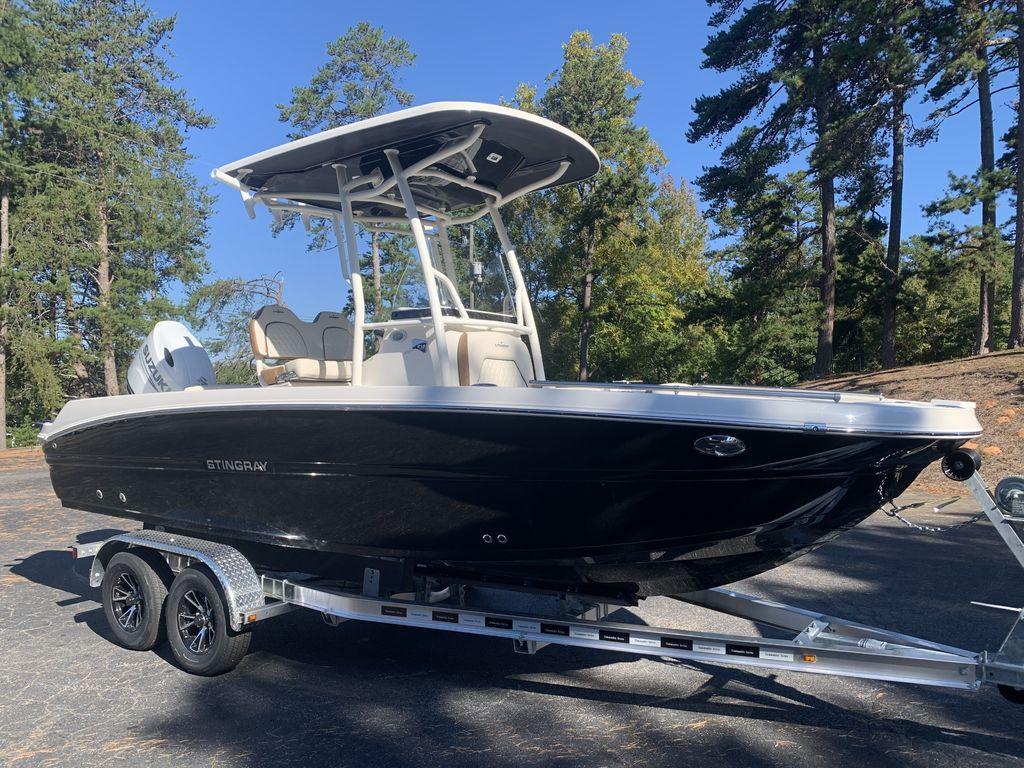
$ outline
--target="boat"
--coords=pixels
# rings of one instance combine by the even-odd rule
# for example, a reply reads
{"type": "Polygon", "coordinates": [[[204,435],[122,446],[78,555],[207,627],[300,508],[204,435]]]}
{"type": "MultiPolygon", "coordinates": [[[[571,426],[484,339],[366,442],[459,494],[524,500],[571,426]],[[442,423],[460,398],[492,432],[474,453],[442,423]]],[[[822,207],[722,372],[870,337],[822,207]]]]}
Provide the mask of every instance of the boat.
{"type": "Polygon", "coordinates": [[[499,210],[528,193],[583,181],[600,171],[600,159],[587,142],[561,125],[524,111],[480,103],[444,102],[409,108],[302,138],[219,167],[212,175],[238,192],[250,217],[262,206],[281,221],[325,222],[337,238],[344,309],[325,310],[308,322],[281,304],[257,310],[249,325],[258,385],[217,385],[197,339],[174,324],[159,324],[141,348],[129,374],[130,395],[70,401],[40,435],[54,490],[64,506],[134,521],[146,528],[232,545],[263,571],[298,572],[357,583],[371,576],[389,590],[400,591],[422,580],[590,595],[624,603],[725,585],[764,572],[827,542],[901,494],[928,464],[950,457],[981,432],[972,402],[894,400],[875,394],[742,386],[547,381],[541,339],[521,265],[499,210]],[[383,318],[368,311],[361,258],[366,236],[411,238],[411,303],[383,318]],[[494,250],[481,256],[468,230],[486,225],[494,250]],[[485,281],[507,287],[500,302],[484,303],[485,281]]]}

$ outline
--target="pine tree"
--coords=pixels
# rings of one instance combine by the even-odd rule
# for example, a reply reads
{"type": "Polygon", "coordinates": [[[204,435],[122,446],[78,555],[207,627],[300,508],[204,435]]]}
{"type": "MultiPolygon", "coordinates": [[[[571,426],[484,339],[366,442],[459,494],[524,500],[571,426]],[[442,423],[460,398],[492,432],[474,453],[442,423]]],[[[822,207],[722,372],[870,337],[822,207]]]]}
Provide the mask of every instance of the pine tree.
{"type": "Polygon", "coordinates": [[[163,295],[169,283],[193,284],[207,268],[203,255],[209,196],[188,171],[185,132],[211,123],[174,84],[163,46],[174,25],[173,19],[160,19],[130,0],[85,0],[75,3],[33,0],[25,4],[38,44],[39,93],[24,110],[45,116],[46,125],[35,145],[37,204],[26,206],[20,226],[23,233],[22,252],[34,265],[37,282],[53,294],[40,308],[40,317],[49,317],[54,346],[72,341],[64,359],[74,374],[64,383],[74,394],[119,393],[119,375],[149,323],[178,309],[163,295]],[[92,386],[97,369],[102,378],[102,387],[92,386]]]}
{"type": "Polygon", "coordinates": [[[715,377],[726,382],[789,386],[811,375],[811,366],[817,342],[818,300],[816,286],[818,279],[815,251],[820,254],[820,195],[805,171],[780,176],[765,175],[758,196],[743,199],[721,210],[716,218],[721,230],[716,234],[730,244],[712,253],[717,269],[727,277],[727,284],[712,296],[704,314],[721,318],[728,335],[718,349],[715,377]]]}
{"type": "MultiPolygon", "coordinates": [[[[879,145],[889,145],[889,166],[886,185],[879,197],[889,196],[889,212],[881,296],[881,340],[880,363],[883,368],[892,368],[896,363],[897,312],[900,282],[905,148],[907,143],[906,103],[924,83],[923,64],[932,46],[931,15],[922,0],[879,0],[873,3],[854,3],[850,5],[849,29],[858,31],[860,45],[846,48],[851,58],[842,64],[846,71],[845,78],[856,82],[847,132],[858,131],[865,136],[876,135],[879,145]]],[[[868,209],[880,200],[865,202],[868,209]]]]}
{"type": "Polygon", "coordinates": [[[307,86],[295,86],[290,103],[278,105],[280,121],[291,123],[299,132],[290,136],[295,138],[373,117],[397,107],[412,104],[412,94],[399,87],[402,70],[414,64],[415,56],[407,42],[400,38],[386,35],[383,27],[376,27],[364,21],[355,25],[327,46],[328,61],[318,69],[307,86]]]}
{"type": "Polygon", "coordinates": [[[721,210],[729,199],[752,198],[764,193],[770,169],[806,152],[818,192],[821,217],[819,228],[821,274],[819,287],[820,305],[814,376],[826,376],[833,365],[837,261],[836,182],[861,161],[863,137],[847,129],[850,106],[841,86],[852,84],[847,64],[853,57],[849,49],[860,45],[859,36],[851,33],[848,4],[821,0],[799,0],[788,3],[754,2],[747,4],[740,0],[708,0],[717,8],[711,18],[712,26],[721,28],[706,44],[704,67],[722,72],[732,70],[740,72],[738,79],[715,95],[698,97],[688,135],[690,141],[725,138],[742,125],[739,135],[724,149],[720,163],[706,170],[697,182],[715,210],[721,210]]]}
{"type": "MultiPolygon", "coordinates": [[[[387,36],[384,29],[363,21],[353,26],[327,46],[328,60],[314,74],[308,85],[294,87],[289,104],[278,104],[279,119],[292,125],[297,131],[289,135],[291,139],[374,117],[384,112],[410,105],[414,95],[400,87],[402,72],[413,64],[415,57],[408,42],[395,36],[387,36]]],[[[409,247],[404,239],[373,232],[371,236],[370,251],[373,290],[368,302],[370,310],[378,320],[385,304],[385,295],[394,293],[398,286],[384,286],[381,257],[392,256],[398,266],[408,262],[409,247]]],[[[321,223],[312,225],[311,249],[328,248],[329,227],[321,223]]],[[[398,269],[398,275],[404,274],[405,269],[398,269]]]]}
{"type": "MultiPolygon", "coordinates": [[[[993,327],[996,315],[996,271],[1002,244],[997,222],[997,197],[999,189],[1005,182],[996,170],[992,80],[1005,70],[1013,43],[999,33],[1008,26],[1007,8],[1001,0],[965,0],[937,7],[929,17],[935,39],[929,67],[936,80],[929,90],[929,98],[940,103],[930,118],[936,124],[977,105],[980,127],[980,168],[974,181],[954,180],[952,193],[946,199],[955,197],[962,210],[972,196],[981,208],[981,223],[973,260],[978,273],[978,308],[976,322],[974,354],[982,354],[991,350],[994,340],[993,327]]],[[[945,204],[941,201],[931,210],[941,212],[945,204]]]]}
{"type": "Polygon", "coordinates": [[[651,179],[665,159],[646,131],[634,121],[640,82],[624,64],[629,42],[621,35],[613,35],[608,43],[595,45],[589,32],[575,32],[564,46],[562,67],[548,77],[548,87],[534,105],[524,105],[576,132],[593,146],[603,161],[597,176],[577,184],[556,188],[551,194],[552,206],[558,216],[558,246],[547,267],[551,285],[567,286],[561,292],[562,301],[550,304],[548,310],[560,309],[553,331],[559,335],[574,332],[576,339],[576,365],[578,380],[585,381],[591,376],[590,346],[599,322],[595,312],[595,291],[600,289],[600,280],[621,252],[623,232],[645,215],[656,188],[651,179]]]}
{"type": "Polygon", "coordinates": [[[1011,142],[1013,161],[1015,207],[1014,212],[1014,254],[1012,276],[1010,330],[1008,346],[1012,348],[1024,346],[1024,166],[1018,160],[1024,156],[1024,0],[1015,0],[1012,7],[1010,26],[1013,38],[1017,84],[1017,96],[1011,142]]]}
{"type": "Polygon", "coordinates": [[[11,220],[12,198],[23,183],[26,164],[30,162],[25,145],[28,137],[26,124],[19,106],[33,97],[35,88],[33,53],[34,47],[30,28],[21,7],[0,1],[0,100],[0,214],[0,451],[7,447],[8,362],[12,324],[16,320],[13,269],[11,261],[11,220]]]}

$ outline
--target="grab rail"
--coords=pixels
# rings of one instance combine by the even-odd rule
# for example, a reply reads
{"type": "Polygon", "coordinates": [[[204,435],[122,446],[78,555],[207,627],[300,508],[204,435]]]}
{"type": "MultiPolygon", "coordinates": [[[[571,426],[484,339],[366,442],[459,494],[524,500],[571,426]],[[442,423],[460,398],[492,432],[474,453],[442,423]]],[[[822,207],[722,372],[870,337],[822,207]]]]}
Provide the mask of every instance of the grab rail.
{"type": "MultiPolygon", "coordinates": [[[[763,396],[779,396],[839,402],[844,393],[796,389],[792,388],[752,387],[737,385],[710,385],[666,384],[658,385],[642,383],[623,382],[530,381],[528,386],[534,388],[589,388],[646,391],[668,391],[763,396]]],[[[872,393],[856,393],[862,397],[873,397],[880,401],[885,399],[883,395],[872,393]]]]}

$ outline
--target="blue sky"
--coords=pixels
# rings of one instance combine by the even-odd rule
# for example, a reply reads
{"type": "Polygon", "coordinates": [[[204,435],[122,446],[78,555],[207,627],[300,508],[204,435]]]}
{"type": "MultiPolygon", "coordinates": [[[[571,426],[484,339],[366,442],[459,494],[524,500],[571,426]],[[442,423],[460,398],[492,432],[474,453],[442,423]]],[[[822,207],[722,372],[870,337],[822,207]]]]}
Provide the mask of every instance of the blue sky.
{"type": "MultiPolygon", "coordinates": [[[[560,65],[561,45],[575,29],[588,29],[599,43],[619,31],[631,41],[628,65],[644,83],[637,116],[669,157],[668,172],[691,181],[717,159],[718,150],[709,144],[689,145],[684,137],[695,97],[721,88],[728,78],[699,68],[707,35],[708,9],[703,1],[655,2],[538,2],[528,0],[497,6],[473,2],[356,4],[324,2],[173,3],[160,0],[151,3],[158,15],[178,15],[178,25],[170,44],[179,83],[217,123],[214,128],[191,135],[189,146],[196,158],[193,171],[205,182],[211,168],[283,142],[288,128],[277,120],[276,104],[288,100],[293,86],[306,83],[326,57],[325,46],[357,21],[366,20],[408,40],[418,59],[403,81],[417,104],[441,100],[495,101],[511,96],[518,82],[542,83],[546,75],[560,65]]],[[[247,219],[236,192],[210,181],[217,202],[210,226],[208,257],[216,276],[251,276],[283,270],[286,280],[285,299],[301,316],[312,317],[318,310],[337,309],[344,304],[338,262],[334,253],[307,254],[300,231],[272,239],[267,212],[261,210],[256,222],[247,219]]],[[[978,164],[978,121],[975,109],[947,122],[939,141],[924,148],[907,149],[904,235],[923,231],[926,225],[919,208],[942,193],[949,172],[970,173],[978,164]]],[[[996,95],[997,132],[1005,131],[1010,93],[996,95]]],[[[910,110],[920,121],[927,108],[910,110]]],[[[1003,206],[1000,222],[1010,214],[1003,206]]]]}

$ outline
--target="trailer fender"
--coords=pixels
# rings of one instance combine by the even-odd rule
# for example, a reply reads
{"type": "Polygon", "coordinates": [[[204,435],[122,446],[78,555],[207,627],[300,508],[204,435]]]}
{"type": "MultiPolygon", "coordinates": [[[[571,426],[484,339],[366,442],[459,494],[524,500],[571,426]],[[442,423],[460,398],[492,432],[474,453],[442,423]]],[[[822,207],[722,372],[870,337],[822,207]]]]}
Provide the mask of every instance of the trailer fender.
{"type": "Polygon", "coordinates": [[[264,606],[264,594],[260,578],[246,558],[231,546],[160,531],[142,530],[117,535],[104,542],[94,557],[90,572],[90,585],[97,588],[101,584],[107,563],[118,552],[138,548],[160,552],[173,572],[198,563],[206,567],[221,587],[231,625],[235,631],[241,631],[245,624],[246,615],[264,606]]]}

